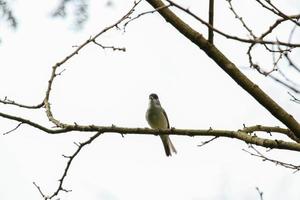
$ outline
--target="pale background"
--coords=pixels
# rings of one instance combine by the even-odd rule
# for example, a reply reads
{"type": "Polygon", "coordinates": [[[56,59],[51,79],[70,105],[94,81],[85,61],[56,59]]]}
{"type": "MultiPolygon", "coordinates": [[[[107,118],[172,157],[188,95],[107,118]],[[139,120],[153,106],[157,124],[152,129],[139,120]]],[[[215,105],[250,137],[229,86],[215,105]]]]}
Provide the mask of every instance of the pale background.
{"type": "MultiPolygon", "coordinates": [[[[158,94],[167,113],[172,127],[181,128],[206,129],[210,128],[236,130],[245,125],[282,125],[241,88],[198,48],[179,33],[157,14],[150,14],[128,25],[125,34],[120,31],[112,31],[100,38],[99,43],[127,48],[126,52],[114,52],[90,45],[61,67],[67,70],[55,80],[51,98],[54,115],[59,119],[69,123],[124,126],[125,127],[146,127],[145,114],[148,104],[148,95],[153,92],[158,94]]],[[[197,200],[202,199],[221,200],[260,199],[255,187],[259,187],[264,193],[264,200],[278,200],[285,199],[296,200],[300,198],[299,182],[300,174],[248,155],[241,150],[248,147],[245,143],[232,139],[221,138],[201,148],[196,146],[210,137],[171,137],[179,153],[169,159],[165,155],[159,137],[126,135],[123,139],[120,134],[105,134],[84,149],[74,161],[64,184],[65,188],[74,190],[70,193],[61,193],[60,199],[119,200],[166,200],[197,200]]],[[[0,23],[2,43],[0,47],[0,98],[8,97],[22,103],[31,104],[39,104],[44,96],[52,65],[61,60],[73,50],[72,46],[79,45],[91,36],[117,20],[131,7],[132,1],[114,1],[113,7],[105,7],[106,1],[90,0],[90,19],[81,31],[75,31],[72,17],[63,20],[49,18],[50,14],[57,4],[57,1],[48,1],[28,0],[26,1],[13,1],[12,6],[19,20],[20,25],[17,31],[10,30],[4,23],[0,23]]],[[[77,147],[72,143],[86,140],[92,134],[75,132],[58,135],[50,135],[23,124],[18,130],[5,136],[0,136],[0,200],[22,199],[39,200],[41,196],[33,185],[34,180],[46,194],[50,194],[56,188],[66,163],[61,154],[71,155],[77,147]]],[[[215,44],[257,84],[297,119],[300,119],[299,105],[291,102],[287,89],[247,68],[246,49],[237,43],[215,35],[215,44]]],[[[263,15],[263,10],[252,1],[243,2],[238,5],[234,4],[257,33],[267,28],[269,23],[275,19],[271,14],[263,15]]],[[[229,11],[225,1],[216,1],[215,25],[231,33],[247,35],[229,11]]],[[[29,118],[50,126],[43,110],[29,112],[23,109],[0,105],[1,111],[29,118]]],[[[205,19],[207,18],[208,1],[178,1],[205,19]]],[[[299,153],[274,150],[269,153],[271,157],[299,164],[299,153]]],[[[299,13],[299,2],[293,0],[287,5],[286,1],[279,1],[279,5],[283,5],[286,12],[299,13]]],[[[1,118],[0,123],[0,132],[6,132],[17,124],[1,118]]],[[[206,35],[207,29],[189,17],[179,12],[195,28],[206,35]]],[[[272,60],[258,51],[257,56],[259,63],[269,66],[272,60]]],[[[136,9],[140,12],[153,9],[145,2],[136,9]]],[[[282,28],[282,34],[287,30],[282,28]]]]}

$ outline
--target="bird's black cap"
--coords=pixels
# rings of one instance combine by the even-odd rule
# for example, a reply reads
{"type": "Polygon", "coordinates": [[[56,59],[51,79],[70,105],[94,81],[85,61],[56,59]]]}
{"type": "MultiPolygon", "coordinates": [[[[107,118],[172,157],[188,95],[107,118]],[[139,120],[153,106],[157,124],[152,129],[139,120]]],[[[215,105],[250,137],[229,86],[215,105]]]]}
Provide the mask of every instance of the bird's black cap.
{"type": "Polygon", "coordinates": [[[152,99],[158,99],[158,98],[157,94],[153,93],[149,95],[149,98],[152,99]]]}

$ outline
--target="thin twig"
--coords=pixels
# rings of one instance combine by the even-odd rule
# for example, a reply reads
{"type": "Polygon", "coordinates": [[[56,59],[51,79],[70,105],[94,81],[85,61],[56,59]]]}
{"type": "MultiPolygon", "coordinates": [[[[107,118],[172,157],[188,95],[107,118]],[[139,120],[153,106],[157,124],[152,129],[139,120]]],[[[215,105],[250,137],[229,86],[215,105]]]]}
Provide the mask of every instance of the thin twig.
{"type": "Polygon", "coordinates": [[[269,7],[266,5],[260,0],[256,0],[256,2],[257,2],[264,8],[268,10],[274,14],[278,16],[283,18],[284,19],[292,21],[294,23],[299,26],[300,25],[299,22],[296,21],[291,18],[282,12],[276,7],[268,0],[264,0],[272,7],[269,7]]]}
{"type": "Polygon", "coordinates": [[[253,32],[251,28],[249,28],[247,24],[244,22],[243,18],[239,16],[233,7],[232,2],[231,4],[232,0],[225,0],[227,1],[229,5],[229,9],[231,10],[235,17],[236,18],[240,21],[243,26],[248,32],[252,37],[254,40],[256,37],[253,32]]]}
{"type": "Polygon", "coordinates": [[[258,187],[254,188],[256,189],[259,195],[260,199],[261,200],[263,200],[263,193],[258,187]]]}
{"type": "Polygon", "coordinates": [[[8,97],[5,97],[2,101],[0,98],[0,103],[11,105],[17,106],[22,108],[33,109],[38,109],[44,106],[44,102],[40,103],[36,105],[27,105],[18,103],[12,100],[8,99],[8,97]]]}
{"type": "Polygon", "coordinates": [[[92,42],[97,45],[98,46],[99,46],[103,49],[112,49],[114,51],[121,51],[125,52],[126,50],[126,48],[124,47],[120,47],[110,46],[106,46],[99,43],[95,41],[92,42]]]}
{"type": "Polygon", "coordinates": [[[300,104],[300,99],[297,98],[289,92],[287,93],[293,98],[291,99],[290,100],[299,104],[300,104]]]}
{"type": "Polygon", "coordinates": [[[44,199],[48,199],[47,198],[42,191],[40,187],[41,186],[38,186],[34,181],[33,184],[38,190],[41,195],[44,199]]]}
{"type": "Polygon", "coordinates": [[[18,129],[23,123],[24,122],[20,122],[17,126],[10,130],[2,134],[5,135],[6,135],[18,129]]]}
{"type": "Polygon", "coordinates": [[[50,195],[49,199],[51,199],[59,194],[60,191],[70,192],[70,190],[67,190],[63,188],[63,184],[69,170],[73,160],[80,152],[83,148],[84,147],[89,144],[93,141],[99,136],[103,133],[101,132],[99,132],[97,133],[91,137],[86,141],[82,143],[76,144],[76,145],[78,148],[77,149],[72,155],[68,156],[62,156],[65,158],[69,159],[67,163],[63,173],[60,179],[59,180],[59,184],[57,188],[53,193],[54,194],[50,195]]]}
{"type": "Polygon", "coordinates": [[[300,67],[295,64],[291,59],[287,53],[285,54],[284,55],[287,60],[289,64],[289,66],[293,67],[299,74],[300,72],[300,67]]]}
{"type": "MultiPolygon", "coordinates": [[[[209,23],[212,28],[214,25],[214,0],[210,0],[209,3],[209,23]]],[[[213,29],[209,27],[208,30],[208,41],[213,44],[213,38],[214,34],[213,29]]]]}
{"type": "Polygon", "coordinates": [[[89,44],[93,42],[94,43],[99,36],[111,29],[115,27],[118,28],[118,25],[127,19],[129,19],[131,14],[133,13],[136,7],[141,1],[142,0],[138,0],[140,1],[134,2],[134,4],[129,11],[116,22],[113,24],[105,28],[101,31],[92,37],[88,39],[82,44],[77,47],[73,52],[64,58],[64,59],[52,66],[52,71],[48,84],[45,96],[44,103],[46,111],[46,114],[48,118],[54,125],[63,129],[65,128],[65,124],[62,123],[54,117],[51,108],[50,99],[50,95],[53,83],[54,80],[57,75],[56,71],[60,66],[64,64],[77,54],[79,54],[80,50],[81,50],[89,44]]]}
{"type": "Polygon", "coordinates": [[[201,147],[213,141],[219,137],[217,136],[214,137],[206,141],[203,142],[202,141],[200,145],[198,145],[196,146],[201,147]]]}
{"type": "Polygon", "coordinates": [[[219,30],[219,29],[216,28],[211,26],[211,25],[192,12],[188,9],[184,8],[178,4],[173,1],[169,0],[165,0],[172,6],[174,6],[179,9],[188,14],[209,28],[210,28],[215,32],[229,39],[235,40],[241,42],[253,44],[278,44],[283,46],[294,47],[300,47],[300,44],[296,43],[290,43],[284,42],[277,40],[278,41],[263,40],[259,38],[251,39],[242,38],[237,36],[234,36],[219,30]]]}
{"type": "Polygon", "coordinates": [[[296,93],[300,93],[300,90],[299,90],[296,88],[292,86],[287,83],[286,83],[278,78],[272,75],[269,75],[270,78],[284,86],[296,93]]]}
{"type": "Polygon", "coordinates": [[[156,9],[144,12],[141,13],[134,17],[130,19],[125,23],[124,24],[123,26],[124,32],[125,30],[128,25],[128,24],[137,19],[147,14],[151,14],[163,9],[166,8],[170,7],[172,5],[168,4],[170,5],[165,5],[156,9]]]}
{"type": "Polygon", "coordinates": [[[300,171],[300,165],[295,165],[290,163],[284,162],[277,160],[269,158],[264,155],[259,151],[252,145],[248,145],[249,148],[253,150],[253,152],[252,152],[245,149],[241,149],[252,156],[258,157],[262,159],[264,161],[268,161],[274,163],[276,165],[277,165],[290,169],[294,170],[294,174],[295,173],[299,171],[300,171]]]}

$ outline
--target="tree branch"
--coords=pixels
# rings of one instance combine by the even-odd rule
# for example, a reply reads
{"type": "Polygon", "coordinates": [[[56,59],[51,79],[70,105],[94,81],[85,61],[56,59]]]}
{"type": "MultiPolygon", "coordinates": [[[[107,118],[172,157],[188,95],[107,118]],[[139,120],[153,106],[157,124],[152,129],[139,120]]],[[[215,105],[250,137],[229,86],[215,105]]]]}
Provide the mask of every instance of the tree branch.
{"type": "MultiPolygon", "coordinates": [[[[81,49],[82,49],[90,43],[94,43],[98,45],[100,44],[96,43],[96,39],[101,35],[111,29],[115,27],[118,28],[118,25],[122,22],[127,19],[130,19],[130,16],[134,11],[136,7],[141,1],[142,0],[138,0],[140,1],[135,2],[131,9],[115,23],[105,28],[94,36],[92,37],[91,37],[82,44],[76,48],[73,52],[64,58],[64,59],[52,66],[52,71],[48,84],[44,101],[45,109],[46,107],[46,112],[48,119],[58,127],[62,128],[63,129],[65,128],[63,122],[62,124],[59,120],[55,119],[51,110],[51,106],[49,102],[51,89],[52,89],[53,82],[55,78],[57,75],[56,70],[62,65],[68,61],[74,56],[78,54],[81,49]]],[[[116,50],[120,50],[120,49],[117,48],[116,50]]],[[[109,48],[113,48],[111,47],[106,47],[109,48]]],[[[120,48],[123,50],[125,49],[120,48]]]]}
{"type": "Polygon", "coordinates": [[[299,171],[300,169],[300,165],[295,165],[290,163],[284,162],[278,160],[272,159],[264,155],[259,151],[251,145],[249,145],[249,148],[253,150],[253,152],[243,149],[243,151],[244,151],[252,156],[258,157],[262,159],[264,161],[268,161],[274,163],[276,165],[277,165],[290,169],[294,170],[294,173],[299,171]]]}
{"type": "Polygon", "coordinates": [[[63,188],[63,183],[66,177],[73,160],[79,153],[83,148],[84,147],[89,144],[93,141],[99,136],[103,133],[99,132],[98,132],[89,139],[86,141],[82,143],[76,144],[78,148],[77,149],[71,156],[63,156],[68,159],[68,161],[63,173],[60,179],[59,180],[59,184],[57,188],[53,193],[53,194],[48,197],[48,199],[52,199],[53,197],[57,196],[60,191],[70,192],[69,191],[71,190],[67,190],[63,188]]]}
{"type": "Polygon", "coordinates": [[[247,31],[251,36],[251,37],[255,39],[256,38],[257,38],[254,34],[251,28],[246,25],[246,24],[243,19],[243,18],[239,16],[233,7],[232,3],[230,2],[233,0],[225,0],[227,1],[229,5],[229,9],[231,10],[237,20],[238,19],[241,23],[242,25],[247,31]]]}
{"type": "MultiPolygon", "coordinates": [[[[214,21],[214,0],[209,0],[209,23],[211,27],[213,27],[214,21]]],[[[213,38],[214,34],[213,29],[209,27],[208,30],[208,41],[212,43],[213,45],[213,38]]]]}
{"type": "Polygon", "coordinates": [[[43,131],[47,133],[54,134],[63,133],[71,131],[72,130],[64,129],[50,129],[35,122],[33,122],[27,119],[11,115],[0,112],[0,117],[1,117],[12,120],[22,123],[22,124],[26,124],[43,131]]]}
{"type": "MultiPolygon", "coordinates": [[[[133,134],[156,135],[170,135],[193,136],[208,136],[225,137],[238,139],[248,143],[268,148],[272,148],[283,149],[287,150],[300,151],[300,144],[292,142],[288,142],[280,140],[276,140],[267,139],[249,135],[249,129],[245,128],[245,130],[241,129],[236,131],[230,130],[215,130],[210,128],[208,129],[176,129],[174,128],[166,130],[158,130],[146,128],[134,128],[118,127],[113,125],[111,126],[84,125],[80,125],[76,123],[74,125],[68,124],[61,124],[65,128],[55,129],[49,129],[39,124],[23,118],[5,114],[0,112],[0,116],[9,119],[24,123],[51,134],[55,134],[64,133],[72,131],[89,132],[113,133],[128,134],[133,134]]],[[[289,132],[285,129],[281,129],[277,127],[274,127],[275,130],[282,130],[281,133],[289,132]]],[[[270,127],[269,130],[273,130],[270,127]]]]}
{"type": "Polygon", "coordinates": [[[2,100],[0,98],[0,103],[5,104],[12,105],[23,108],[32,109],[38,109],[44,106],[44,102],[40,103],[36,105],[27,105],[14,102],[16,101],[11,100],[6,97],[2,100]]]}
{"type": "Polygon", "coordinates": [[[263,193],[257,186],[256,189],[259,195],[260,199],[261,200],[263,200],[263,193]]]}
{"type": "Polygon", "coordinates": [[[2,134],[5,135],[6,135],[18,129],[23,123],[24,122],[20,122],[17,126],[10,130],[5,132],[5,133],[2,134]]]}
{"type": "Polygon", "coordinates": [[[278,9],[270,0],[265,0],[271,7],[271,8],[267,6],[263,3],[262,4],[261,0],[256,0],[256,2],[257,2],[264,8],[272,12],[273,14],[278,15],[278,16],[283,18],[284,19],[289,20],[299,26],[300,26],[299,22],[296,21],[291,18],[278,9]]]}
{"type": "MultiPolygon", "coordinates": [[[[175,7],[191,16],[215,32],[229,39],[235,40],[241,42],[253,44],[267,44],[280,45],[290,47],[300,47],[300,44],[296,43],[284,42],[277,40],[275,41],[265,40],[258,38],[252,39],[248,39],[232,35],[231,35],[220,30],[212,26],[204,20],[199,17],[188,9],[183,8],[183,7],[176,3],[170,0],[166,0],[171,6],[175,6],[175,7]]],[[[148,2],[149,4],[151,0],[147,0],[148,2]]],[[[156,4],[156,1],[152,2],[156,4]]],[[[299,19],[300,15],[297,15],[299,19]]],[[[161,4],[164,5],[160,0],[161,4]]],[[[165,8],[164,11],[166,10],[165,8]]]]}
{"type": "MultiPolygon", "coordinates": [[[[296,121],[292,115],[288,113],[272,99],[246,76],[242,72],[224,55],[213,45],[209,42],[198,32],[193,29],[172,12],[169,8],[166,8],[158,11],[166,20],[168,22],[187,38],[201,49],[211,58],[238,84],[254,98],[264,107],[275,117],[283,123],[300,139],[300,124],[296,121]]],[[[159,0],[147,0],[147,2],[155,8],[159,7],[164,6],[163,2],[159,0]]],[[[171,1],[167,0],[169,3],[171,1]]]]}
{"type": "Polygon", "coordinates": [[[291,139],[299,143],[300,143],[300,139],[295,136],[293,132],[288,129],[286,129],[276,126],[278,127],[273,127],[257,125],[256,126],[252,126],[246,127],[242,130],[248,133],[260,132],[275,133],[281,133],[288,136],[291,139]]]}

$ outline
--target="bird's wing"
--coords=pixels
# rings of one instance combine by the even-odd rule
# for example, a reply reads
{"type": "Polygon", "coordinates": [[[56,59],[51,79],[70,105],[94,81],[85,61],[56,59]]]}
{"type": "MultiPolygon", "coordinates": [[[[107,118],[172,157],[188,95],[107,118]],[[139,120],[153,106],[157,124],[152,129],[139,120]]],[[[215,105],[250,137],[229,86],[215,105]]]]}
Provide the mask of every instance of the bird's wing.
{"type": "Polygon", "coordinates": [[[168,117],[164,109],[163,110],[163,114],[165,117],[167,121],[167,127],[169,130],[170,126],[169,122],[168,117]]]}

